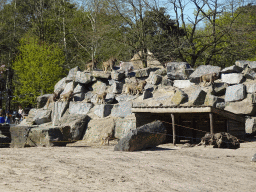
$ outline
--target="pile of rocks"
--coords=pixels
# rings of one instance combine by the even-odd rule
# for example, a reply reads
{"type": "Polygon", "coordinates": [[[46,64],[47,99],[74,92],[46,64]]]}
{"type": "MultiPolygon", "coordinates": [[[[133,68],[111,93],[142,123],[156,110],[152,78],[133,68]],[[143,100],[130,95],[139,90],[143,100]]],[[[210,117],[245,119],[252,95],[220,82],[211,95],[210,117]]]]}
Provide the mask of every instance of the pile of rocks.
{"type": "Polygon", "coordinates": [[[237,61],[233,66],[222,69],[220,67],[208,65],[200,66],[196,69],[191,68],[189,64],[184,62],[173,62],[167,63],[167,68],[149,68],[139,69],[127,74],[123,71],[115,70],[111,72],[95,71],[90,72],[82,71],[77,67],[70,70],[68,76],[62,79],[55,85],[54,92],[60,96],[72,90],[74,95],[71,101],[58,101],[51,103],[47,109],[45,104],[50,95],[49,94],[38,97],[38,108],[31,110],[26,120],[20,125],[32,127],[29,136],[33,142],[26,141],[26,145],[33,146],[51,146],[65,139],[68,142],[73,142],[82,139],[90,143],[95,142],[100,142],[103,135],[109,134],[113,137],[121,139],[132,130],[136,129],[135,117],[131,110],[134,107],[169,106],[169,107],[180,106],[211,106],[229,111],[238,114],[243,114],[248,116],[246,123],[246,132],[251,133],[255,132],[255,114],[256,110],[255,105],[256,79],[256,62],[244,61],[237,61]],[[147,82],[143,90],[143,94],[130,94],[126,92],[127,85],[131,84],[135,85],[144,80],[147,82]],[[219,77],[213,84],[204,86],[199,82],[202,75],[211,73],[217,73],[219,77]],[[105,104],[97,104],[97,94],[107,92],[105,104]],[[46,135],[43,140],[41,135],[46,135]]]}

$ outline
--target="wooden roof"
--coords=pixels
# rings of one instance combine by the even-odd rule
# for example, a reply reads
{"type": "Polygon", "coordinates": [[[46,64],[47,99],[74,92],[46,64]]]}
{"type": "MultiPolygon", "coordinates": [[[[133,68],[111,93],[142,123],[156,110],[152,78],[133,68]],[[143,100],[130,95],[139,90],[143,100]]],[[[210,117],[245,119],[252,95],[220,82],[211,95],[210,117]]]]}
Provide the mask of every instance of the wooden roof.
{"type": "Polygon", "coordinates": [[[245,118],[244,116],[235,114],[231,112],[216,108],[209,106],[185,106],[187,107],[181,106],[177,106],[175,107],[133,107],[132,110],[133,113],[212,113],[220,115],[226,118],[245,123],[245,118]]]}

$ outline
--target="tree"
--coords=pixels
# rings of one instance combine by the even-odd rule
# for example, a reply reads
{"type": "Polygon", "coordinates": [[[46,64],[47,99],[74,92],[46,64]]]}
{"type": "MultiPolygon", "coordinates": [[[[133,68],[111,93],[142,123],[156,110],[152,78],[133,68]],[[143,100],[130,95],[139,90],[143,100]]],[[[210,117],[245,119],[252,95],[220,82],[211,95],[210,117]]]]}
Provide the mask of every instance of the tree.
{"type": "Polygon", "coordinates": [[[15,90],[14,94],[17,101],[25,105],[31,104],[35,105],[36,101],[36,98],[40,95],[53,92],[54,86],[57,81],[62,77],[63,73],[62,67],[65,61],[64,52],[55,44],[49,44],[43,41],[40,41],[38,37],[32,36],[28,34],[23,38],[21,39],[19,49],[20,53],[16,58],[13,64],[13,68],[15,72],[16,77],[15,82],[15,90]]]}

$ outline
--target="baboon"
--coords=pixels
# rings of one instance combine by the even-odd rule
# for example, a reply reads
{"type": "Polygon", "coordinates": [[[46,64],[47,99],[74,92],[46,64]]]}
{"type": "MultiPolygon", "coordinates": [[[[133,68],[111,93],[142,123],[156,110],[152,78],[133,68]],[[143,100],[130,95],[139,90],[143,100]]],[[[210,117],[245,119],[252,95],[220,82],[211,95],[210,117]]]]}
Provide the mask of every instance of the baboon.
{"type": "Polygon", "coordinates": [[[53,94],[49,96],[46,104],[46,109],[48,109],[48,107],[51,102],[55,102],[57,100],[58,94],[54,92],[53,94]]]}
{"type": "Polygon", "coordinates": [[[113,65],[114,67],[116,60],[117,62],[116,58],[112,58],[114,57],[111,58],[107,61],[105,63],[104,61],[102,65],[104,73],[106,73],[106,72],[110,66],[111,72],[113,69],[113,65]]]}
{"type": "Polygon", "coordinates": [[[70,91],[60,96],[59,102],[60,101],[69,101],[69,99],[71,99],[73,95],[73,91],[71,89],[70,91]]]}
{"type": "Polygon", "coordinates": [[[133,94],[133,95],[137,93],[137,85],[133,84],[127,84],[125,89],[125,93],[128,94],[133,94]]]}
{"type": "Polygon", "coordinates": [[[97,104],[99,100],[102,105],[102,103],[105,104],[105,100],[107,93],[108,92],[104,92],[101,94],[97,94],[97,98],[96,102],[97,104]]]}
{"type": "Polygon", "coordinates": [[[83,71],[90,71],[94,69],[97,63],[97,61],[95,60],[85,65],[85,70],[83,71]]]}
{"type": "Polygon", "coordinates": [[[212,73],[210,74],[206,74],[201,76],[200,79],[200,83],[203,82],[203,86],[205,86],[206,82],[207,82],[211,83],[209,85],[213,84],[215,80],[219,79],[218,78],[218,74],[216,73],[212,73]]]}
{"type": "Polygon", "coordinates": [[[108,134],[104,134],[106,135],[101,138],[102,142],[101,140],[101,145],[108,143],[109,146],[109,142],[111,138],[112,133],[111,135],[111,133],[106,133],[108,134]]]}
{"type": "Polygon", "coordinates": [[[136,94],[140,94],[143,93],[143,90],[145,86],[147,83],[145,80],[143,81],[141,81],[136,87],[136,94]]]}

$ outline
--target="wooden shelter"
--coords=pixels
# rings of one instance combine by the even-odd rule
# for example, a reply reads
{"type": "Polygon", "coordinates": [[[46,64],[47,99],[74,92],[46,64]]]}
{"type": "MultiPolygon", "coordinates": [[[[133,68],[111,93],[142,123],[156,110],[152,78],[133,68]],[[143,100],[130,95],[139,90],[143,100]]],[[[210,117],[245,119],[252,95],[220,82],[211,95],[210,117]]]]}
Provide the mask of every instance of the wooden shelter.
{"type": "Polygon", "coordinates": [[[223,110],[212,107],[195,106],[191,107],[182,107],[133,107],[131,112],[135,113],[136,121],[136,127],[138,127],[156,120],[162,121],[167,129],[167,142],[171,142],[171,141],[175,144],[181,140],[186,140],[188,139],[194,143],[200,142],[200,138],[204,136],[208,132],[212,133],[223,132],[227,132],[234,136],[243,139],[245,134],[245,116],[239,115],[223,110]]]}

